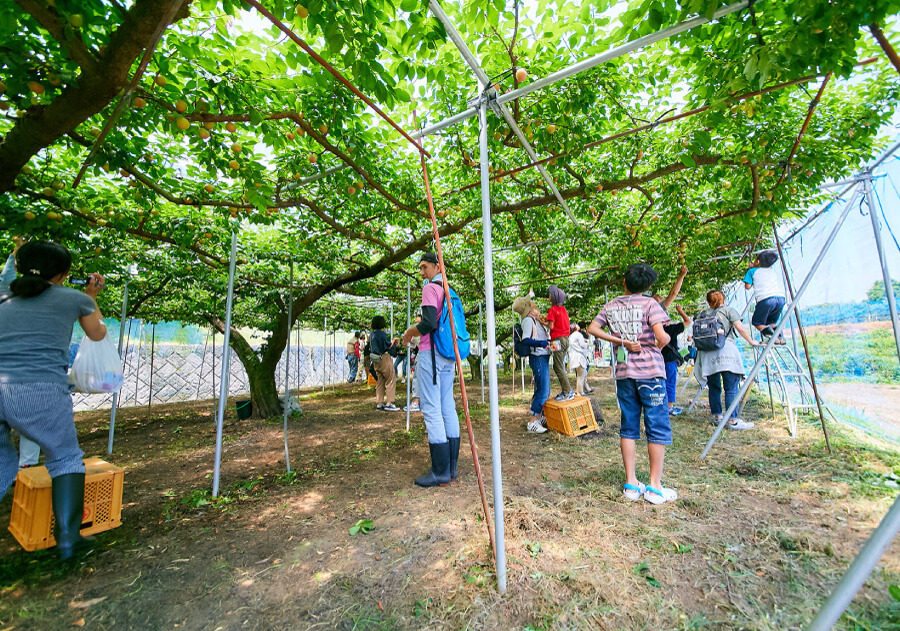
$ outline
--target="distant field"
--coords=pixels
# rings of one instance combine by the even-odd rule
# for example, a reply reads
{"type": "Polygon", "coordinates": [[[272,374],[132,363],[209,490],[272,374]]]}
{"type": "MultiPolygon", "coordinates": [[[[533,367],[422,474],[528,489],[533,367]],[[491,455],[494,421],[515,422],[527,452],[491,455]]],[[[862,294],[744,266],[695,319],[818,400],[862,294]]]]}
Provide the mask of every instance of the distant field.
{"type": "Polygon", "coordinates": [[[835,382],[900,383],[900,367],[890,321],[878,321],[837,325],[824,325],[808,327],[806,331],[812,361],[817,378],[827,382],[835,382]]]}

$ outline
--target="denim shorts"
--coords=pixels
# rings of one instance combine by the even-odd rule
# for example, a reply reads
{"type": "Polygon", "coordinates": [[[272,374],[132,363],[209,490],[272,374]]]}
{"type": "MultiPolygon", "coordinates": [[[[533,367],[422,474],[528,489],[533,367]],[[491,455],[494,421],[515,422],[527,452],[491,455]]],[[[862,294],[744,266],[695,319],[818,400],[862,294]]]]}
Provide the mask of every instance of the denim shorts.
{"type": "Polygon", "coordinates": [[[616,380],[616,393],[621,412],[620,437],[637,441],[641,437],[640,424],[642,410],[644,418],[645,433],[649,443],[668,445],[672,445],[672,437],[666,393],[666,380],[662,377],[638,380],[632,379],[616,380]]]}
{"type": "Polygon", "coordinates": [[[781,296],[772,296],[756,303],[751,322],[753,326],[758,326],[775,325],[778,321],[785,304],[785,297],[781,296]]]}

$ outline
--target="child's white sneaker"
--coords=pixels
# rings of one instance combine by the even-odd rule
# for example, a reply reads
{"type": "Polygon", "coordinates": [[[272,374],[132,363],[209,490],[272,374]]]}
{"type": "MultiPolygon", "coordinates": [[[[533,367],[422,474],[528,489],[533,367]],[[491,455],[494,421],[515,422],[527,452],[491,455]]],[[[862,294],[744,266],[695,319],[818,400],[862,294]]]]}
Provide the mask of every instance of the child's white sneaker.
{"type": "Polygon", "coordinates": [[[753,428],[755,425],[755,423],[738,419],[731,419],[730,423],[725,424],[727,428],[733,430],[747,430],[753,428]]]}

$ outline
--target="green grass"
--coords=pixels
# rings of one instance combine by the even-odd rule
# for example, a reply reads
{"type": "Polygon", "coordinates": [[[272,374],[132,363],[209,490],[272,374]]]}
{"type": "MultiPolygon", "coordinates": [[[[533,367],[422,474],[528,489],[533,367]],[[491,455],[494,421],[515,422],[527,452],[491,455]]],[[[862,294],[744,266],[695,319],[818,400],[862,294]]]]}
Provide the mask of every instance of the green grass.
{"type": "Polygon", "coordinates": [[[815,333],[807,337],[811,358],[817,377],[825,381],[857,381],[895,384],[900,382],[900,366],[892,330],[887,327],[854,334],[841,334],[815,333]]]}

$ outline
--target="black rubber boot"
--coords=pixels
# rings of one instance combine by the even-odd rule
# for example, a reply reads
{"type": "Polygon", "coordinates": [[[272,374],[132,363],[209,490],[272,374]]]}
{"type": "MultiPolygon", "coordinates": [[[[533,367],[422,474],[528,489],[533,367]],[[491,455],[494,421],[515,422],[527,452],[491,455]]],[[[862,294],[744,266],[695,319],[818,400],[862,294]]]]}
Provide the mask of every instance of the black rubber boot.
{"type": "Polygon", "coordinates": [[[457,467],[460,444],[460,438],[448,438],[450,453],[449,457],[450,459],[450,473],[451,481],[457,481],[457,467]]]}
{"type": "Polygon", "coordinates": [[[445,486],[449,484],[451,480],[450,475],[450,443],[446,442],[439,444],[429,444],[432,465],[430,470],[424,475],[415,480],[416,485],[424,487],[445,486]]]}
{"type": "Polygon", "coordinates": [[[55,520],[54,533],[57,549],[60,559],[64,561],[70,559],[81,550],[93,544],[95,538],[81,536],[80,531],[83,517],[85,473],[72,473],[52,478],[52,503],[55,520]]]}

